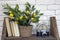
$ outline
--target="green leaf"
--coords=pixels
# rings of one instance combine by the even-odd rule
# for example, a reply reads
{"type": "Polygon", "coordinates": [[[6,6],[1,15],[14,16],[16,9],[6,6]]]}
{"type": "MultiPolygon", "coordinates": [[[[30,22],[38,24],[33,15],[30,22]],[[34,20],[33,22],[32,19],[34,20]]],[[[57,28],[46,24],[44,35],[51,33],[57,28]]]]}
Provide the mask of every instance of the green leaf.
{"type": "Polygon", "coordinates": [[[26,9],[24,10],[28,11],[26,10],[30,11],[30,8],[26,6],[26,9]]]}
{"type": "Polygon", "coordinates": [[[38,14],[41,16],[44,14],[42,13],[38,14]]]}
{"type": "Polygon", "coordinates": [[[36,10],[35,9],[35,6],[33,4],[31,12],[32,11],[36,10]]]}
{"type": "Polygon", "coordinates": [[[31,10],[31,6],[27,1],[25,5],[26,9],[24,10],[28,11],[26,10],[30,11],[31,10]]]}
{"type": "Polygon", "coordinates": [[[15,10],[19,9],[19,5],[17,4],[16,3],[15,10]]]}
{"type": "Polygon", "coordinates": [[[5,8],[3,9],[8,9],[7,4],[5,4],[1,6],[5,8]]]}
{"type": "Polygon", "coordinates": [[[25,5],[29,7],[31,7],[30,3],[26,2],[26,4],[25,5]]]}
{"type": "Polygon", "coordinates": [[[24,26],[26,24],[26,20],[24,20],[23,23],[24,26]]]}
{"type": "Polygon", "coordinates": [[[4,14],[9,15],[9,12],[4,12],[4,14]]]}
{"type": "Polygon", "coordinates": [[[34,12],[38,14],[40,11],[41,10],[37,10],[34,12]]]}

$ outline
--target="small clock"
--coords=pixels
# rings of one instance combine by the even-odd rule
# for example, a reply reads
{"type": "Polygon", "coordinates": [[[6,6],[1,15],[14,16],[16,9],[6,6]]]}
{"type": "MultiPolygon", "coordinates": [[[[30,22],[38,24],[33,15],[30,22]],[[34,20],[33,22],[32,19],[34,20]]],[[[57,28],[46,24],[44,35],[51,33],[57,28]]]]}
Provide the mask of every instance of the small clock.
{"type": "Polygon", "coordinates": [[[47,25],[43,23],[43,24],[41,24],[40,23],[37,25],[37,28],[36,28],[36,34],[37,34],[37,36],[40,36],[43,37],[43,36],[49,36],[49,31],[48,31],[49,30],[47,25]],[[48,30],[47,30],[48,29],[48,30]]]}

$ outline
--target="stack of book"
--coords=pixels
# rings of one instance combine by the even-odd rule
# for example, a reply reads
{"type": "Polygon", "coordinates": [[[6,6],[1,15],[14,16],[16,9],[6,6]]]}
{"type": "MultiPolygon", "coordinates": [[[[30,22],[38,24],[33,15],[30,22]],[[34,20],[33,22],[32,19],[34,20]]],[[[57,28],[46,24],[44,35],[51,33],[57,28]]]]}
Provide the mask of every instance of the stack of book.
{"type": "Polygon", "coordinates": [[[17,37],[15,36],[19,37],[20,35],[19,28],[17,23],[13,21],[10,21],[8,17],[6,17],[5,19],[6,29],[7,27],[7,32],[8,36],[12,36],[17,37]]]}

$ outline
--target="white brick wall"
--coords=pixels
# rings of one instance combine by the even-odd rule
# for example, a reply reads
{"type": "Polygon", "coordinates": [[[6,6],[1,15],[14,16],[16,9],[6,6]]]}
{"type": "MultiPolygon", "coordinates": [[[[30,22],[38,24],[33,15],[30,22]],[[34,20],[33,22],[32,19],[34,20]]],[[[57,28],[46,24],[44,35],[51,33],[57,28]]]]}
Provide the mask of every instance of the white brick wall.
{"type": "Polygon", "coordinates": [[[56,10],[56,15],[60,15],[60,10],[56,10]]]}
{"type": "Polygon", "coordinates": [[[47,5],[40,5],[36,4],[35,8],[36,6],[36,9],[41,10],[47,10],[47,5]]]}
{"type": "Polygon", "coordinates": [[[48,5],[48,10],[60,10],[60,5],[48,5]]]}
{"type": "Polygon", "coordinates": [[[56,4],[60,4],[60,0],[56,0],[56,4]]]}
{"type": "Polygon", "coordinates": [[[49,26],[49,20],[50,18],[48,17],[52,16],[56,16],[58,28],[59,35],[60,37],[60,28],[59,30],[60,26],[60,0],[0,0],[0,30],[1,28],[0,33],[0,37],[1,35],[2,29],[4,17],[6,17],[5,13],[4,15],[3,12],[4,10],[2,6],[3,4],[7,3],[13,7],[16,5],[14,4],[19,4],[20,9],[19,7],[19,9],[24,10],[25,9],[24,5],[27,1],[28,2],[32,5],[34,4],[36,8],[37,9],[42,11],[39,12],[44,13],[44,17],[43,15],[40,19],[41,21],[39,22],[45,21],[49,26]]]}
{"type": "Polygon", "coordinates": [[[54,4],[55,2],[55,0],[36,0],[36,4],[54,4]]]}
{"type": "Polygon", "coordinates": [[[26,4],[24,3],[29,2],[31,4],[35,4],[35,0],[19,0],[17,1],[21,3],[19,4],[26,4]]]}

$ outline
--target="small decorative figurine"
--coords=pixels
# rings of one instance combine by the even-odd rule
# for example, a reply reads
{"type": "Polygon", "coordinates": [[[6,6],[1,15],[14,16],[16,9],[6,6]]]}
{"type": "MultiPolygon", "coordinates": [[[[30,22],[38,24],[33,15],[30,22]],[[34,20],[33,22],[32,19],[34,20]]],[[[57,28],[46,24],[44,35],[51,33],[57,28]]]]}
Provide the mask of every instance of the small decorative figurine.
{"type": "Polygon", "coordinates": [[[40,24],[40,22],[37,26],[36,32],[37,30],[37,36],[46,37],[44,36],[49,36],[49,30],[46,24],[40,24]]]}

